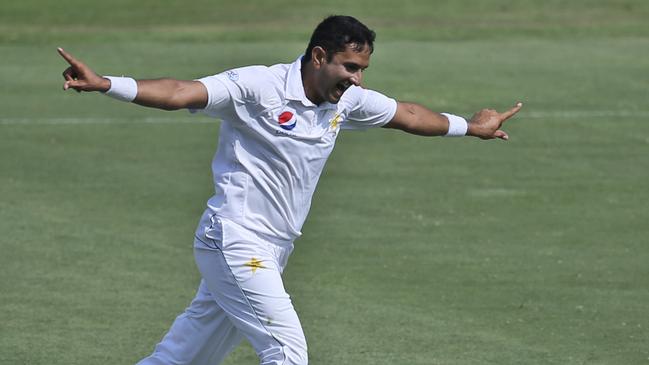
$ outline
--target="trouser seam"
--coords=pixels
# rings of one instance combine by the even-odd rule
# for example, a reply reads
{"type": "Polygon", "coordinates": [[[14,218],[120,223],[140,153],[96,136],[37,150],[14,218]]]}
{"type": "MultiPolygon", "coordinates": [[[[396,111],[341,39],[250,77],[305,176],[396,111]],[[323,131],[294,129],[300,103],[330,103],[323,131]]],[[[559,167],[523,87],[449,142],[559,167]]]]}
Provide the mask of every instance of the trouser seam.
{"type": "Polygon", "coordinates": [[[253,313],[254,313],[255,317],[259,324],[267,333],[273,340],[279,344],[282,349],[282,354],[284,358],[282,364],[286,364],[286,355],[284,351],[284,344],[272,334],[272,333],[263,323],[259,315],[252,304],[251,304],[239,282],[233,272],[225,257],[224,253],[221,249],[217,249],[214,251],[219,251],[220,254],[227,267],[229,272],[246,303],[253,313]]]}

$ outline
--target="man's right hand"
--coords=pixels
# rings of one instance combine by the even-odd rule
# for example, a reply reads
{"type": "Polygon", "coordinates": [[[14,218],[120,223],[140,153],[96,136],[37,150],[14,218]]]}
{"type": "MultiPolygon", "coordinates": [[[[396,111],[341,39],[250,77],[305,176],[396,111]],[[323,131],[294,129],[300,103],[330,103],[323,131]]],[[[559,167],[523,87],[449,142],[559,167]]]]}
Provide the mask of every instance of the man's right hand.
{"type": "Polygon", "coordinates": [[[62,74],[65,80],[66,80],[63,86],[64,91],[71,88],[79,92],[84,91],[96,91],[105,92],[109,90],[111,85],[110,80],[109,80],[98,75],[83,63],[79,61],[61,48],[57,48],[58,53],[71,65],[62,74]]]}
{"type": "Polygon", "coordinates": [[[509,110],[503,113],[499,113],[492,109],[483,109],[473,115],[471,119],[468,123],[468,128],[467,135],[478,137],[482,139],[490,139],[499,138],[505,140],[510,139],[507,133],[500,129],[503,123],[517,113],[523,106],[522,102],[519,102],[509,110]]]}

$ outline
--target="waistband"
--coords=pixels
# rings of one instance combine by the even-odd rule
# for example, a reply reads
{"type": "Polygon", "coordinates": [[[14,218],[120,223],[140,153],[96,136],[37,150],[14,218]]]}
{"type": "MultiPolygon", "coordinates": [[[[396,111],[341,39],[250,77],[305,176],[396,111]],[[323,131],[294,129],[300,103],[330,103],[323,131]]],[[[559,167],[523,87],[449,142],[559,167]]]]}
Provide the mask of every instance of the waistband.
{"type": "Polygon", "coordinates": [[[199,239],[209,239],[206,235],[206,231],[213,227],[220,221],[222,225],[225,224],[237,230],[244,231],[256,237],[265,242],[285,248],[289,248],[293,246],[293,240],[287,240],[276,236],[270,235],[253,230],[228,218],[222,217],[208,208],[204,212],[200,219],[196,232],[196,237],[199,239]]]}

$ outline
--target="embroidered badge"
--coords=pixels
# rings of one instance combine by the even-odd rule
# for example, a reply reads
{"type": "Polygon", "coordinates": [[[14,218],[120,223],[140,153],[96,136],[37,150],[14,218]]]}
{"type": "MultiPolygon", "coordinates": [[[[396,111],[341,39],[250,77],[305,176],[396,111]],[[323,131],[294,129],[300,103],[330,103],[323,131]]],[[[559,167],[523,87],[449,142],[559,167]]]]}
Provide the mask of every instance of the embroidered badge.
{"type": "Polygon", "coordinates": [[[244,263],[244,266],[250,267],[252,271],[253,275],[255,273],[257,269],[261,268],[265,268],[267,267],[263,266],[262,261],[258,260],[258,259],[254,257],[248,262],[244,263]]]}
{"type": "Polygon", "coordinates": [[[239,76],[238,72],[231,70],[230,71],[226,71],[226,74],[230,80],[235,82],[238,81],[239,77],[239,76]]]}
{"type": "Polygon", "coordinates": [[[342,120],[342,116],[340,113],[336,113],[334,117],[331,119],[330,124],[330,128],[333,130],[337,129],[337,128],[342,120]]]}

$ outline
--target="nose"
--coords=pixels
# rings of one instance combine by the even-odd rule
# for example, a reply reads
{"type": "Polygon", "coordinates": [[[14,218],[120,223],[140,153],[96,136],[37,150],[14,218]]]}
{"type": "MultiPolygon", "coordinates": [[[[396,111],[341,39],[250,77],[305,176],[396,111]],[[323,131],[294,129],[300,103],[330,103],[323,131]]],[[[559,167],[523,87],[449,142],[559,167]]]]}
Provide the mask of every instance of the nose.
{"type": "Polygon", "coordinates": [[[359,71],[355,72],[350,79],[350,81],[353,85],[358,86],[362,85],[361,84],[362,78],[362,73],[359,69],[359,71]]]}

